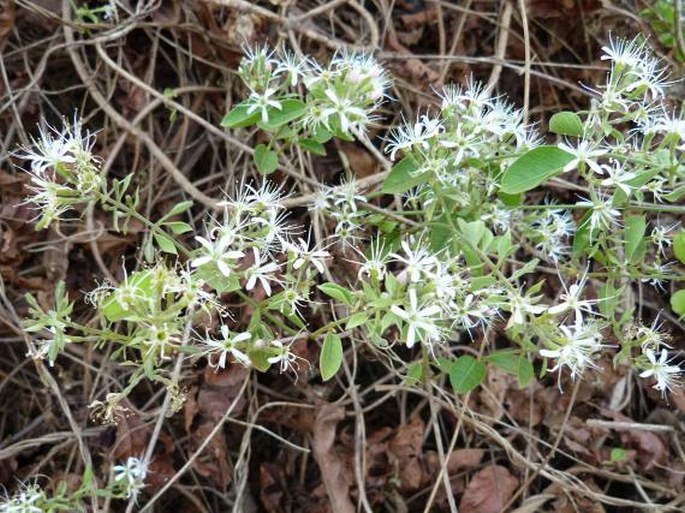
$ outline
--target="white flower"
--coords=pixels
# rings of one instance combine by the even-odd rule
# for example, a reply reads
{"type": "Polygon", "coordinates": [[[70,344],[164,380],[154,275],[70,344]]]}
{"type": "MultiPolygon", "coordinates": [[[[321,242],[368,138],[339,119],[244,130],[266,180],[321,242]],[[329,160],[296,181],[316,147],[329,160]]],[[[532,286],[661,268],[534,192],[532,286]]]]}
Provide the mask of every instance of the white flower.
{"type": "Polygon", "coordinates": [[[386,266],[389,256],[385,251],[384,244],[377,240],[371,243],[368,250],[368,258],[366,255],[362,254],[364,261],[358,272],[358,276],[361,280],[362,275],[366,275],[366,276],[379,281],[383,280],[387,271],[386,266]]]}
{"type": "Polygon", "coordinates": [[[609,45],[602,48],[603,53],[600,60],[611,60],[616,64],[624,67],[633,68],[640,65],[644,57],[645,49],[645,41],[640,41],[636,38],[629,40],[621,38],[610,38],[609,45]]]}
{"type": "Polygon", "coordinates": [[[212,241],[200,236],[194,238],[202,245],[201,254],[190,262],[191,267],[200,267],[204,265],[212,263],[216,265],[223,276],[229,277],[232,271],[228,261],[239,259],[245,255],[242,251],[228,250],[228,247],[232,241],[230,237],[226,236],[221,236],[212,241]]]}
{"type": "Polygon", "coordinates": [[[392,313],[404,320],[408,327],[406,344],[408,348],[413,347],[417,339],[421,339],[431,347],[433,341],[438,341],[441,337],[441,329],[435,324],[439,319],[434,317],[442,311],[437,304],[419,306],[415,288],[409,289],[409,307],[403,309],[396,305],[391,306],[392,313]]]}
{"type": "Polygon", "coordinates": [[[620,218],[621,212],[617,209],[612,207],[612,197],[597,195],[594,198],[578,202],[577,205],[581,206],[590,207],[592,210],[589,220],[585,221],[590,223],[590,231],[591,233],[598,229],[603,230],[611,230],[620,224],[620,218]]]}
{"type": "Polygon", "coordinates": [[[215,364],[209,361],[209,365],[216,369],[220,368],[223,369],[226,367],[227,357],[229,353],[238,361],[244,365],[250,367],[251,361],[248,355],[236,347],[240,344],[250,339],[252,335],[248,332],[244,332],[234,335],[230,333],[226,325],[222,325],[220,329],[222,339],[215,340],[208,336],[203,340],[203,344],[208,347],[203,353],[210,355],[218,355],[218,360],[215,364]]]}
{"type": "Polygon", "coordinates": [[[593,148],[591,142],[586,140],[581,140],[576,148],[570,146],[564,143],[559,143],[558,148],[576,157],[563,167],[563,172],[568,172],[578,168],[581,163],[588,166],[596,173],[602,175],[604,171],[601,166],[597,163],[596,159],[608,153],[608,150],[599,148],[593,148]]]}
{"type": "Polygon", "coordinates": [[[574,325],[570,326],[563,325],[559,326],[562,336],[562,340],[556,344],[556,349],[539,349],[540,356],[557,360],[556,364],[549,372],[553,372],[563,367],[568,367],[571,373],[571,378],[574,380],[581,376],[586,368],[591,367],[596,368],[596,364],[592,361],[603,346],[600,341],[601,336],[596,326],[591,324],[584,324],[582,316],[576,316],[574,325]]]}
{"type": "Polygon", "coordinates": [[[351,179],[344,182],[339,186],[332,190],[333,202],[336,205],[340,206],[345,209],[355,212],[357,211],[357,203],[361,203],[366,202],[366,197],[357,191],[357,185],[355,179],[351,179]]]}
{"type": "Polygon", "coordinates": [[[274,76],[285,74],[289,82],[290,87],[294,87],[297,86],[299,79],[304,76],[304,74],[308,67],[309,61],[306,57],[302,59],[298,57],[292,52],[288,51],[284,51],[280,61],[278,63],[274,72],[274,76]]]}
{"type": "Polygon", "coordinates": [[[641,92],[643,90],[650,93],[653,99],[663,98],[664,94],[664,88],[670,84],[666,79],[668,75],[668,69],[661,67],[661,61],[650,56],[646,55],[642,62],[631,74],[632,81],[626,87],[627,92],[637,91],[641,92]]]}
{"type": "Polygon", "coordinates": [[[432,119],[425,115],[421,115],[414,124],[405,123],[401,126],[394,129],[388,140],[385,150],[386,153],[390,153],[390,159],[394,161],[397,152],[418,147],[424,151],[430,149],[430,140],[445,131],[441,119],[432,119]]]}
{"type": "Polygon", "coordinates": [[[113,466],[115,483],[122,482],[127,492],[127,498],[135,497],[143,486],[148,471],[146,463],[142,459],[135,457],[128,457],[125,464],[113,466]]]}
{"type": "Polygon", "coordinates": [[[268,251],[287,245],[287,239],[292,233],[296,231],[296,227],[289,225],[287,221],[288,213],[280,211],[276,209],[269,209],[256,216],[251,218],[250,221],[262,227],[263,231],[255,241],[255,244],[259,245],[264,250],[268,251]]]}
{"type": "Polygon", "coordinates": [[[658,225],[654,227],[650,236],[651,241],[657,246],[660,253],[665,254],[665,248],[672,246],[673,243],[672,236],[669,234],[681,224],[677,222],[671,225],[658,225]]]}
{"type": "Polygon", "coordinates": [[[271,107],[282,111],[282,103],[272,98],[276,92],[275,88],[267,88],[262,94],[256,91],[252,91],[249,96],[248,101],[251,103],[246,112],[249,115],[258,110],[261,110],[261,120],[264,124],[268,122],[268,109],[271,107]]]}
{"type": "Polygon", "coordinates": [[[679,384],[679,375],[683,372],[678,365],[669,365],[668,352],[666,348],[662,349],[658,360],[652,349],[646,349],[645,354],[649,360],[649,364],[646,369],[639,376],[643,378],[653,377],[657,381],[653,386],[654,389],[661,391],[663,395],[679,384]]]}
{"type": "Polygon", "coordinates": [[[17,153],[17,157],[31,161],[31,170],[35,173],[42,174],[59,166],[72,165],[95,165],[97,159],[92,153],[92,149],[95,142],[95,134],[84,130],[81,121],[75,116],[72,124],[64,120],[62,132],[47,124],[47,129],[39,126],[39,138],[32,138],[32,147],[23,147],[22,149],[25,153],[17,153]]]}
{"type": "Polygon", "coordinates": [[[480,323],[487,323],[485,316],[487,313],[486,309],[475,303],[475,297],[473,294],[469,294],[460,302],[454,302],[450,314],[454,318],[453,325],[466,330],[470,330],[474,328],[480,323]]]}
{"type": "Polygon", "coordinates": [[[517,292],[516,293],[509,291],[509,307],[511,311],[511,315],[506,327],[507,329],[515,325],[521,325],[525,323],[526,318],[526,314],[538,315],[546,311],[548,307],[547,306],[535,304],[538,300],[538,297],[523,296],[517,292]]]}
{"type": "Polygon", "coordinates": [[[402,263],[406,264],[405,273],[409,278],[410,282],[415,283],[419,281],[423,274],[430,274],[438,262],[437,258],[432,254],[423,246],[419,246],[412,250],[407,241],[402,241],[401,246],[407,257],[394,253],[389,256],[402,263]]]}
{"type": "Polygon", "coordinates": [[[283,185],[277,185],[269,181],[265,181],[257,188],[249,184],[244,186],[247,193],[245,197],[245,202],[254,211],[267,210],[279,210],[284,209],[283,201],[288,195],[283,193],[283,185]]]}
{"type": "Polygon", "coordinates": [[[602,169],[606,171],[608,177],[601,181],[601,185],[608,187],[617,187],[627,195],[625,196],[630,196],[633,186],[629,185],[627,182],[634,179],[636,176],[636,172],[627,172],[622,164],[617,161],[612,161],[611,165],[601,165],[602,169]]]}
{"type": "Polygon", "coordinates": [[[298,237],[298,244],[288,243],[287,246],[288,251],[294,254],[295,258],[293,265],[293,269],[296,270],[300,269],[305,263],[309,262],[312,266],[316,268],[319,273],[323,274],[325,270],[325,261],[331,257],[330,253],[326,250],[313,248],[309,249],[310,242],[298,237]]]}
{"type": "Polygon", "coordinates": [[[288,313],[302,317],[301,313],[299,309],[309,301],[307,296],[306,296],[296,288],[292,286],[288,286],[283,291],[283,303],[281,307],[282,312],[285,306],[289,307],[290,311],[288,313]]]}
{"type": "Polygon", "coordinates": [[[300,358],[292,352],[290,347],[292,343],[288,344],[284,344],[281,340],[272,340],[271,345],[275,353],[273,356],[267,358],[267,361],[271,364],[279,364],[279,369],[281,373],[290,369],[295,370],[297,369],[297,360],[300,358]]]}
{"type": "MultiPolygon", "coordinates": [[[[649,126],[646,126],[644,131],[647,133],[656,132],[662,132],[668,136],[675,137],[681,144],[685,139],[685,119],[683,119],[682,114],[679,116],[674,112],[668,112],[664,107],[662,113],[659,117],[650,121],[649,126]]],[[[685,145],[682,145],[677,148],[682,151],[685,150],[685,145]]]]}
{"type": "MultiPolygon", "coordinates": [[[[330,102],[329,106],[323,109],[322,115],[327,119],[331,116],[337,115],[339,120],[342,131],[347,133],[352,128],[356,127],[360,128],[370,120],[365,110],[354,104],[353,100],[345,96],[340,95],[335,89],[330,87],[325,90],[325,94],[330,102]]],[[[330,124],[326,123],[327,128],[330,128],[330,124]]]]}
{"type": "Polygon", "coordinates": [[[561,302],[548,308],[548,313],[555,315],[571,310],[575,311],[574,312],[577,319],[583,312],[592,313],[591,305],[595,304],[598,300],[584,300],[580,299],[587,280],[587,268],[578,281],[567,288],[562,278],[560,278],[562,286],[564,290],[560,295],[561,302]]]}
{"type": "Polygon", "coordinates": [[[279,269],[280,265],[274,262],[269,262],[262,265],[262,256],[257,248],[253,248],[254,262],[252,266],[246,270],[245,275],[247,279],[245,289],[249,291],[253,289],[258,281],[259,281],[267,296],[271,296],[272,292],[271,286],[268,280],[275,280],[273,274],[279,269]]]}

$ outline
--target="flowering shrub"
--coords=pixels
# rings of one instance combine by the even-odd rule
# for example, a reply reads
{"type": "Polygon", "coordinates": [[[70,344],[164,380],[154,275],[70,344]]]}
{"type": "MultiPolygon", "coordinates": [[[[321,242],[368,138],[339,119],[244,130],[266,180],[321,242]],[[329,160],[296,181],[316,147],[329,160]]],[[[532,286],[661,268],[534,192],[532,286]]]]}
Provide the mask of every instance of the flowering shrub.
{"type": "MultiPolygon", "coordinates": [[[[658,320],[646,324],[635,312],[634,289],[644,282],[659,287],[678,277],[673,257],[685,263],[685,232],[665,217],[683,210],[674,204],[685,192],[683,157],[685,149],[685,119],[664,102],[667,73],[643,40],[613,40],[603,51],[611,66],[605,83],[595,88],[587,111],[556,113],[545,138],[523,122],[523,113],[473,80],[438,92],[438,107],[394,128],[382,143],[393,164],[379,193],[399,197],[400,213],[371,205],[378,194],[360,188],[351,176],[336,186],[319,185],[310,208],[319,228],[295,224],[286,207],[285,185],[245,178],[220,204],[221,211],[205,218],[203,231],[186,246],[191,225],[180,219],[193,205],[182,201],[155,222],[140,214],[132,176],[108,184],[100,171],[100,159],[93,153],[96,135],[85,131],[78,121],[41,131],[33,146],[17,154],[28,162],[31,179],[28,201],[38,212],[37,229],[68,220],[67,213],[98,205],[113,214],[117,229],[125,230],[131,218],[142,222],[151,232],[143,244],[144,266],[124,272],[120,283],[102,283],[86,297],[98,314],[99,324],[82,325],[72,318],[73,307],[62,284],[56,288],[53,310],[45,311],[30,295],[31,314],[25,328],[37,336],[31,355],[54,363],[69,343],[115,344],[114,357],[136,368],[124,390],[107,400],[110,411],[145,377],[174,391],[170,359],[204,360],[216,373],[237,364],[263,371],[272,368],[331,379],[342,365],[344,341],[354,336],[369,342],[369,347],[411,360],[407,372],[414,381],[445,373],[457,393],[466,393],[481,384],[489,364],[516,375],[521,386],[552,372],[560,388],[596,369],[601,355],[613,355],[615,364],[633,366],[646,384],[664,394],[678,386],[681,370],[670,353],[669,337],[658,320]],[[318,370],[292,349],[298,339],[321,344],[318,370]],[[531,192],[546,184],[572,191],[562,200],[531,192]],[[493,332],[504,334],[511,346],[498,350],[491,344],[493,332]],[[341,262],[355,269],[351,276],[338,271],[341,262]],[[483,340],[480,348],[470,351],[472,340],[483,340]],[[559,292],[550,299],[549,286],[559,292]]],[[[328,140],[365,138],[381,103],[388,99],[389,76],[371,56],[342,52],[324,66],[308,58],[264,47],[249,50],[239,67],[247,98],[228,112],[221,125],[234,130],[257,126],[267,139],[254,147],[254,166],[263,177],[274,172],[296,152],[324,156],[328,140]]],[[[122,496],[134,497],[147,477],[142,461],[133,458],[114,468],[114,485],[122,496]]],[[[685,290],[671,295],[673,312],[685,315],[685,290]]]]}

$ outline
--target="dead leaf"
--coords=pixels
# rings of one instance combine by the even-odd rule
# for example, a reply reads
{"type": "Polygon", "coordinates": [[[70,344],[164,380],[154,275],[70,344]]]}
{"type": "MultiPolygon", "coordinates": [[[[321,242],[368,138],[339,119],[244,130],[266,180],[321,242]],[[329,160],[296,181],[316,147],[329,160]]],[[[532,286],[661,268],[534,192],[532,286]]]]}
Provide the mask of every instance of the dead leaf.
{"type": "Polygon", "coordinates": [[[495,465],[486,467],[475,474],[469,483],[460,502],[459,510],[470,513],[501,513],[505,504],[513,495],[519,484],[518,479],[513,476],[506,467],[495,465]]]}
{"type": "Polygon", "coordinates": [[[4,0],[0,2],[0,45],[1,45],[14,26],[15,22],[15,7],[14,0],[4,0]]]}
{"type": "Polygon", "coordinates": [[[447,468],[450,475],[453,475],[461,471],[475,468],[480,464],[485,453],[484,449],[470,448],[452,450],[447,459],[447,468]]]}
{"type": "Polygon", "coordinates": [[[268,513],[282,513],[285,511],[283,507],[286,482],[282,468],[278,465],[270,463],[265,463],[260,466],[259,483],[260,487],[260,500],[262,505],[268,513]]]}
{"type": "MultiPolygon", "coordinates": [[[[123,460],[131,456],[138,457],[145,452],[151,427],[143,422],[137,413],[130,413],[120,419],[116,426],[116,439],[114,444],[112,457],[116,460],[123,460]]],[[[131,412],[135,411],[128,400],[125,399],[120,402],[120,406],[127,409],[131,412]]]]}
{"type": "Polygon", "coordinates": [[[418,489],[424,480],[425,473],[421,463],[423,439],[425,428],[425,424],[420,417],[414,416],[406,423],[399,427],[395,436],[389,445],[389,450],[395,457],[397,461],[397,469],[400,479],[400,491],[414,491],[418,489]]]}
{"type": "Polygon", "coordinates": [[[538,513],[546,502],[555,497],[554,495],[550,494],[541,494],[539,495],[532,496],[526,499],[521,506],[512,511],[512,513],[538,513]]]}
{"type": "Polygon", "coordinates": [[[372,175],[378,171],[379,163],[370,152],[354,143],[344,142],[336,142],[338,149],[343,156],[356,178],[359,179],[372,175]]]}
{"type": "MultiPolygon", "coordinates": [[[[218,432],[209,442],[202,453],[194,460],[193,465],[194,470],[199,474],[205,477],[209,477],[216,483],[218,487],[224,490],[232,480],[233,470],[228,458],[228,449],[225,437],[218,432]]],[[[207,421],[200,425],[192,434],[188,445],[187,452],[191,455],[207,439],[215,426],[215,422],[211,421],[207,421]]]]}
{"type": "MultiPolygon", "coordinates": [[[[620,434],[621,443],[625,446],[635,448],[638,452],[638,460],[643,467],[650,468],[656,463],[664,464],[667,458],[667,451],[666,446],[659,436],[653,432],[639,429],[622,430],[620,434]]],[[[603,409],[602,414],[613,417],[613,420],[623,422],[633,422],[633,419],[618,412],[603,409]]]]}
{"type": "Polygon", "coordinates": [[[165,455],[154,456],[150,462],[148,476],[146,479],[146,485],[150,487],[150,491],[160,489],[175,475],[176,471],[168,454],[163,454],[165,455]]]}
{"type": "Polygon", "coordinates": [[[321,473],[321,477],[332,506],[334,513],[355,513],[356,510],[349,496],[350,478],[345,470],[345,466],[334,445],[337,425],[345,416],[345,411],[343,407],[327,403],[323,403],[317,410],[314,426],[312,441],[313,454],[321,473]]]}

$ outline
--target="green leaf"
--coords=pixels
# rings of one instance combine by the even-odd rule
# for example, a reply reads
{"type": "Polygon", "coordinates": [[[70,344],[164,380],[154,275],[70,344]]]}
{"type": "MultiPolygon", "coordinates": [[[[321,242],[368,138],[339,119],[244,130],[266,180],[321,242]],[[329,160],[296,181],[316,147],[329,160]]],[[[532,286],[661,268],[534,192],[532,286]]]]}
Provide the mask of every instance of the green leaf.
{"type": "Polygon", "coordinates": [[[172,222],[167,222],[162,225],[171,230],[174,234],[178,235],[189,232],[194,229],[187,223],[179,221],[172,222]]]}
{"type": "Polygon", "coordinates": [[[685,230],[681,230],[673,239],[673,251],[675,256],[681,263],[685,263],[685,230]]]}
{"type": "Polygon", "coordinates": [[[466,393],[471,391],[481,384],[486,374],[486,364],[477,360],[472,356],[466,355],[457,359],[451,366],[449,374],[450,381],[453,388],[457,393],[466,393]]]}
{"type": "Polygon", "coordinates": [[[313,139],[309,138],[303,138],[298,141],[298,145],[304,149],[316,155],[325,156],[326,152],[324,145],[317,141],[313,139]]]}
{"type": "Polygon", "coordinates": [[[611,448],[609,463],[614,464],[618,463],[625,460],[627,456],[627,453],[625,449],[619,447],[611,448]]]}
{"type": "Polygon", "coordinates": [[[426,181],[429,177],[429,173],[423,173],[416,175],[415,172],[420,168],[418,163],[410,154],[392,167],[383,184],[381,191],[386,194],[401,194],[418,185],[426,181]]]}
{"type": "Polygon", "coordinates": [[[443,250],[451,244],[453,240],[453,233],[449,226],[449,213],[444,213],[433,222],[429,230],[429,238],[430,248],[434,253],[438,253],[443,250]]]}
{"type": "Polygon", "coordinates": [[[348,320],[346,324],[346,330],[352,329],[362,325],[366,323],[369,318],[368,314],[364,312],[359,312],[352,315],[348,320]]]}
{"type": "Polygon", "coordinates": [[[229,128],[240,128],[254,125],[260,118],[260,110],[258,109],[250,114],[247,113],[248,108],[253,104],[244,102],[235,106],[221,121],[221,126],[229,128]]]}
{"type": "Polygon", "coordinates": [[[517,376],[520,388],[524,388],[534,377],[534,369],[530,361],[522,355],[515,351],[498,351],[485,358],[487,362],[492,364],[510,374],[517,376]]]}
{"type": "Polygon", "coordinates": [[[643,215],[625,215],[624,237],[625,245],[625,258],[628,263],[636,264],[642,261],[646,248],[646,244],[644,237],[646,226],[646,217],[643,215]]]}
{"type": "Polygon", "coordinates": [[[154,232],[153,236],[155,241],[159,247],[161,251],[165,253],[177,255],[178,253],[175,245],[173,240],[168,236],[161,233],[154,232]]]}
{"type": "Polygon", "coordinates": [[[278,155],[274,150],[269,150],[265,144],[259,144],[254,151],[254,160],[258,170],[261,174],[266,175],[273,173],[278,167],[278,155]]]}
{"type": "Polygon", "coordinates": [[[423,371],[424,367],[422,361],[416,361],[409,365],[407,370],[407,374],[405,378],[405,385],[411,386],[416,384],[421,381],[423,375],[423,371]]]}
{"type": "Polygon", "coordinates": [[[678,291],[672,295],[670,301],[671,307],[675,313],[681,317],[685,316],[685,289],[683,289],[678,291]]]}
{"type": "Polygon", "coordinates": [[[338,371],[342,364],[343,352],[342,343],[340,337],[336,334],[330,333],[325,336],[320,356],[319,364],[322,380],[326,381],[333,377],[338,371]]]}
{"type": "Polygon", "coordinates": [[[549,123],[549,130],[554,133],[561,135],[580,136],[583,134],[583,124],[579,116],[573,112],[567,111],[563,111],[553,115],[549,123]]]}
{"type": "Polygon", "coordinates": [[[460,218],[457,221],[458,226],[463,236],[474,248],[478,248],[479,244],[487,229],[485,224],[483,221],[479,220],[471,222],[467,222],[460,218]]]}
{"type": "Polygon", "coordinates": [[[539,259],[533,258],[527,261],[522,267],[513,272],[510,278],[511,281],[514,282],[525,275],[533,273],[536,269],[539,263],[539,259]]]}
{"type": "Polygon", "coordinates": [[[324,144],[333,138],[332,134],[323,126],[319,126],[312,135],[312,138],[319,143],[324,144]]]}
{"type": "Polygon", "coordinates": [[[621,289],[614,287],[611,283],[607,283],[598,288],[598,306],[600,313],[609,318],[613,318],[617,308],[621,299],[621,289]]]}
{"type": "Polygon", "coordinates": [[[348,306],[352,306],[354,303],[354,296],[352,292],[345,288],[335,283],[329,282],[317,286],[317,288],[330,297],[339,301],[343,303],[348,306]]]}
{"type": "Polygon", "coordinates": [[[675,202],[679,200],[685,195],[685,185],[681,185],[677,187],[674,190],[667,194],[663,196],[667,201],[671,202],[675,202]]]}
{"type": "Polygon", "coordinates": [[[532,149],[517,159],[503,174],[500,186],[501,191],[506,194],[517,194],[533,189],[558,173],[563,167],[574,159],[573,155],[552,145],[547,145],[532,149]]]}
{"type": "Polygon", "coordinates": [[[577,258],[580,258],[585,252],[590,245],[591,241],[590,219],[592,214],[592,209],[587,210],[578,223],[578,227],[574,236],[572,246],[573,255],[577,258]]]}
{"type": "Polygon", "coordinates": [[[189,209],[193,206],[194,202],[190,200],[186,201],[183,201],[176,204],[159,220],[162,221],[174,216],[182,213],[189,209]]]}
{"type": "Polygon", "coordinates": [[[524,197],[522,193],[513,194],[509,194],[505,193],[500,190],[497,194],[499,198],[505,206],[512,208],[516,208],[523,204],[524,197]]]}
{"type": "Polygon", "coordinates": [[[258,126],[263,129],[269,131],[274,131],[287,123],[300,117],[306,111],[306,104],[300,100],[294,99],[285,99],[280,101],[282,109],[279,109],[272,107],[267,110],[268,120],[266,123],[259,121],[258,126]]]}

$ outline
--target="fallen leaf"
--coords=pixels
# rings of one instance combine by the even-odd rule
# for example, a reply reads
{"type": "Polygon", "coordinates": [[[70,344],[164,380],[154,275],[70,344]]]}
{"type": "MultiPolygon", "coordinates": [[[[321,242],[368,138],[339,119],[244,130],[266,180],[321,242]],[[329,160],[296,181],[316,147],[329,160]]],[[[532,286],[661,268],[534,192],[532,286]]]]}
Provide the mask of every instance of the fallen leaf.
{"type": "MultiPolygon", "coordinates": [[[[206,477],[210,477],[224,491],[232,479],[233,471],[228,458],[228,450],[225,437],[218,432],[209,442],[202,453],[194,460],[193,467],[197,473],[206,477]]],[[[199,426],[190,436],[190,442],[186,451],[191,455],[206,440],[215,426],[215,422],[207,421],[199,426]]]]}
{"type": "Polygon", "coordinates": [[[113,447],[113,451],[112,455],[115,460],[124,460],[129,457],[139,457],[145,452],[151,427],[143,422],[140,417],[131,406],[131,404],[126,398],[120,402],[121,408],[129,410],[129,414],[122,417],[116,425],[116,439],[113,447]]]}
{"type": "Polygon", "coordinates": [[[284,491],[286,484],[285,476],[283,474],[282,468],[278,465],[270,463],[263,463],[260,467],[259,479],[260,499],[262,506],[266,509],[267,513],[282,513],[285,511],[283,507],[284,497],[284,491]]]}
{"type": "Polygon", "coordinates": [[[351,480],[347,473],[343,462],[334,445],[337,425],[345,416],[345,411],[343,407],[327,403],[318,406],[315,420],[312,441],[313,455],[320,469],[321,477],[332,506],[334,513],[355,513],[356,510],[349,495],[350,484],[351,480]]]}
{"type": "Polygon", "coordinates": [[[447,468],[450,475],[456,474],[461,471],[475,468],[480,464],[485,453],[484,449],[470,448],[452,450],[447,459],[447,468]]]}
{"type": "Polygon", "coordinates": [[[519,485],[518,479],[513,476],[506,467],[495,465],[486,467],[475,474],[469,483],[460,502],[459,510],[470,513],[501,513],[504,506],[511,497],[519,485]]]}
{"type": "Polygon", "coordinates": [[[420,460],[425,428],[425,424],[420,417],[414,416],[409,421],[398,428],[395,436],[389,445],[389,450],[395,457],[397,461],[397,470],[399,474],[401,491],[414,491],[418,489],[424,480],[425,473],[420,460]]]}

